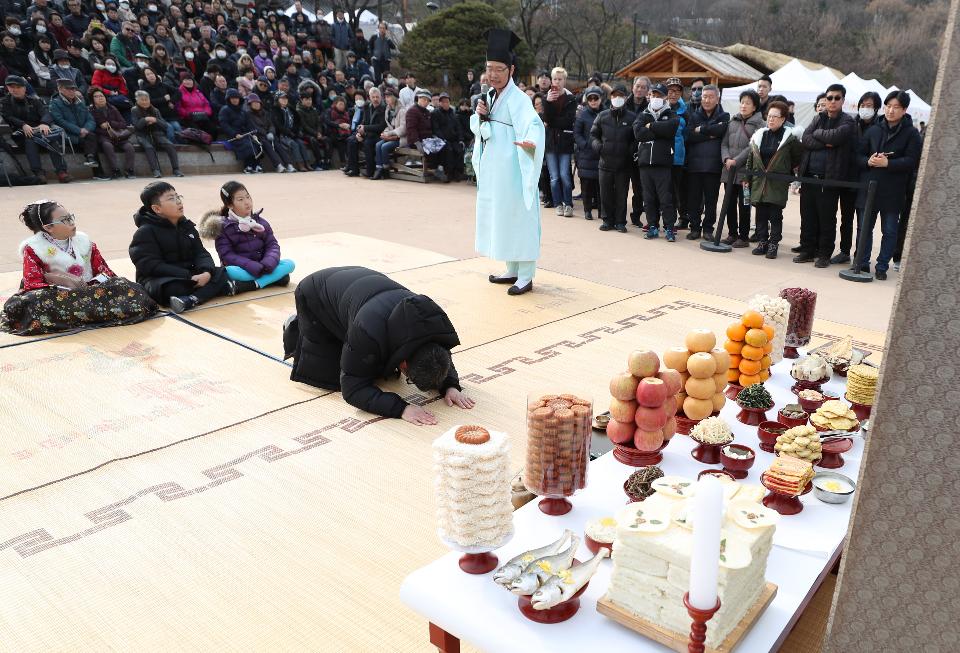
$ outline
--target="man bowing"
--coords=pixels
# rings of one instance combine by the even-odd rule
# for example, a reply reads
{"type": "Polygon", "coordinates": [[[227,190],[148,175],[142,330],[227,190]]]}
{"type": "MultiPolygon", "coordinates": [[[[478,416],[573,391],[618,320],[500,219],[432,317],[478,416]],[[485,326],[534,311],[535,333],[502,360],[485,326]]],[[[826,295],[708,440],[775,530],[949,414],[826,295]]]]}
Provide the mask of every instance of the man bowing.
{"type": "Polygon", "coordinates": [[[540,250],[541,225],[538,185],[544,153],[545,132],[543,123],[536,113],[529,98],[511,81],[516,66],[513,51],[520,39],[509,30],[492,29],[487,31],[486,77],[491,90],[480,98],[470,124],[476,138],[472,162],[477,178],[476,234],[476,250],[481,255],[506,262],[506,272],[488,277],[491,283],[512,284],[508,291],[511,296],[530,292],[540,250]]]}

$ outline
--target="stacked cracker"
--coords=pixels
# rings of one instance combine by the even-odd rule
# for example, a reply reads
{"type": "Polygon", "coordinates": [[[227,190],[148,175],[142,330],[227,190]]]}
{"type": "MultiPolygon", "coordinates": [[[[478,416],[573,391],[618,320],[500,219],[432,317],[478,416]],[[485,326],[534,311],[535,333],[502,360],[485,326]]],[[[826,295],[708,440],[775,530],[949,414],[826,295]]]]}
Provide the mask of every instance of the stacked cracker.
{"type": "Polygon", "coordinates": [[[558,395],[545,395],[529,403],[527,415],[528,435],[526,464],[523,480],[527,489],[537,495],[557,497],[568,496],[585,487],[587,466],[592,433],[592,406],[590,401],[568,394],[558,395]]]}
{"type": "Polygon", "coordinates": [[[813,425],[821,430],[850,430],[859,425],[855,412],[848,407],[844,402],[837,400],[831,400],[826,402],[810,417],[810,421],[813,425]]]}
{"type": "Polygon", "coordinates": [[[794,496],[799,496],[814,476],[812,463],[782,454],[775,458],[771,466],[765,473],[766,480],[765,482],[768,487],[782,493],[794,496]]]}
{"type": "Polygon", "coordinates": [[[490,432],[480,426],[463,426],[449,431],[433,442],[438,528],[441,539],[460,548],[497,548],[507,541],[513,533],[511,493],[511,476],[509,470],[509,441],[505,433],[490,432]]]}
{"type": "Polygon", "coordinates": [[[876,389],[879,373],[879,369],[863,364],[859,364],[850,367],[848,371],[847,384],[847,397],[850,401],[858,404],[873,405],[875,399],[876,389]]]}

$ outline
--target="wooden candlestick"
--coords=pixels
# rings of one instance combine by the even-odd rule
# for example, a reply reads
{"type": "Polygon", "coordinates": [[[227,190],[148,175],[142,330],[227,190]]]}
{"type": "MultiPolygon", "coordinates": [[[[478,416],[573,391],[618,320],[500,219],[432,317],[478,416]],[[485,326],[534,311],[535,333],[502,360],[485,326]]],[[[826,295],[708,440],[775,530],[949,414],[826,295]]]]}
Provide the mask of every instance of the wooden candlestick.
{"type": "Polygon", "coordinates": [[[683,602],[692,620],[691,629],[688,642],[688,653],[704,653],[705,647],[706,632],[707,628],[706,624],[720,608],[721,604],[718,597],[715,608],[707,610],[702,610],[692,606],[689,602],[689,593],[685,593],[683,597],[683,602]]]}

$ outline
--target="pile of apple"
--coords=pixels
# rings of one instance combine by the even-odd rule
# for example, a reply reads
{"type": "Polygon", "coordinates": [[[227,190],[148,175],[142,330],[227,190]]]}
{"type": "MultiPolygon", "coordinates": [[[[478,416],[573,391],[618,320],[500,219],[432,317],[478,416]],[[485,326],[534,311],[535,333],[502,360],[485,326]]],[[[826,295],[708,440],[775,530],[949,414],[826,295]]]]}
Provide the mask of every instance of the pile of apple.
{"type": "Polygon", "coordinates": [[[660,370],[660,359],[654,351],[639,350],[631,353],[627,361],[628,370],[616,375],[610,382],[611,403],[607,434],[611,441],[626,446],[633,445],[638,451],[653,452],[660,450],[665,441],[669,441],[676,431],[675,415],[678,405],[677,395],[683,387],[680,373],[671,369],[660,370]]]}
{"type": "Polygon", "coordinates": [[[688,419],[696,421],[703,419],[722,409],[726,400],[723,392],[727,383],[727,371],[730,366],[730,357],[727,351],[716,347],[716,336],[708,329],[696,329],[686,334],[684,347],[674,347],[664,353],[664,361],[668,368],[676,371],[680,374],[683,387],[677,399],[681,414],[688,419]]]}

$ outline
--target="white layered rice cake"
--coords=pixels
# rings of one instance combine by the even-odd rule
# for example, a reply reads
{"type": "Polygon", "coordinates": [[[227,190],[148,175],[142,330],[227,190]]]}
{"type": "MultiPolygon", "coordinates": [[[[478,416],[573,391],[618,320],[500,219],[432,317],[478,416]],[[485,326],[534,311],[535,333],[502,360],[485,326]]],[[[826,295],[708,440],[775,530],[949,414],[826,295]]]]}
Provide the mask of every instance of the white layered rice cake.
{"type": "Polygon", "coordinates": [[[455,440],[456,428],[452,428],[433,442],[433,450],[438,527],[439,537],[461,548],[498,548],[512,535],[511,475],[509,469],[509,443],[506,433],[489,431],[490,439],[480,444],[468,444],[455,440]]]}
{"type": "MultiPolygon", "coordinates": [[[[693,537],[689,513],[693,501],[681,497],[669,496],[659,491],[642,502],[630,504],[617,515],[617,535],[613,545],[611,581],[605,599],[686,639],[690,630],[691,620],[683,603],[683,596],[688,591],[693,537]]],[[[717,592],[722,606],[708,623],[706,645],[712,647],[720,645],[758,599],[765,585],[765,570],[775,528],[776,514],[758,503],[764,488],[738,485],[736,495],[727,489],[721,534],[722,546],[717,592]]]]}

